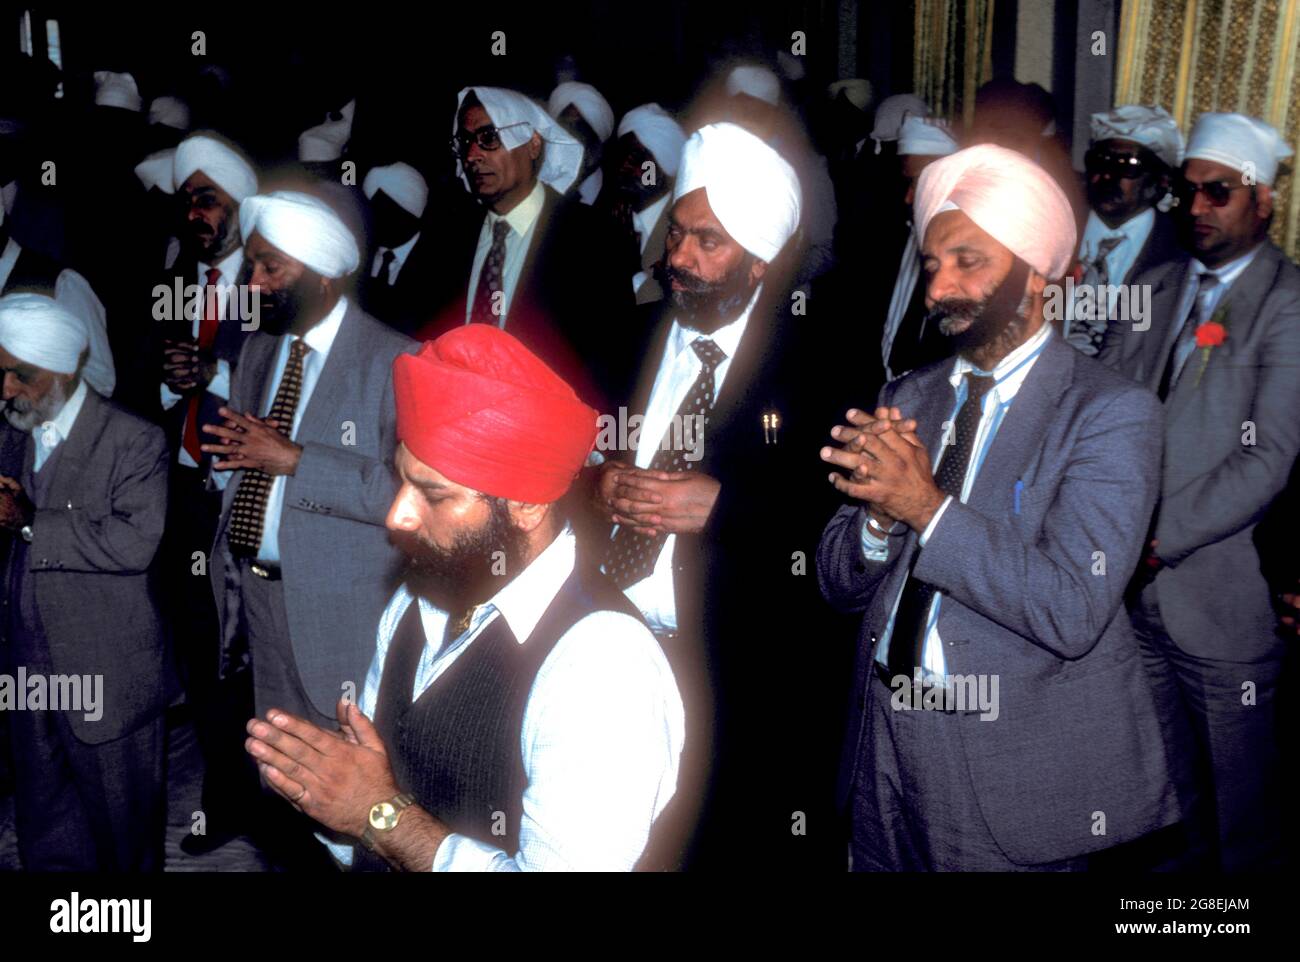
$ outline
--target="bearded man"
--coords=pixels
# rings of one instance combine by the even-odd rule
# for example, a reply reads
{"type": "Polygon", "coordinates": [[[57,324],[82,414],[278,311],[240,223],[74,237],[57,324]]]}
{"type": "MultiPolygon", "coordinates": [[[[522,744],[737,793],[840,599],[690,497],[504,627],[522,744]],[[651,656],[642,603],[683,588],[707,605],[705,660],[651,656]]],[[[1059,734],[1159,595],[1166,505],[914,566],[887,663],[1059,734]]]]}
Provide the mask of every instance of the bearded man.
{"type": "Polygon", "coordinates": [[[855,501],[834,513],[818,549],[818,573],[825,598],[843,611],[863,613],[843,784],[852,816],[851,866],[856,870],[1079,870],[1100,852],[1154,832],[1179,818],[1152,692],[1122,600],[1127,581],[1137,565],[1158,489],[1161,410],[1155,398],[1070,348],[1044,321],[1044,289],[1063,275],[1073,256],[1077,230],[1068,200],[1046,171],[1012,150],[982,144],[937,160],[920,174],[914,206],[932,319],[952,341],[957,358],[929,365],[885,386],[873,417],[852,409],[833,433],[843,446],[823,449],[821,457],[847,473],[829,475],[834,487],[855,501]]]}

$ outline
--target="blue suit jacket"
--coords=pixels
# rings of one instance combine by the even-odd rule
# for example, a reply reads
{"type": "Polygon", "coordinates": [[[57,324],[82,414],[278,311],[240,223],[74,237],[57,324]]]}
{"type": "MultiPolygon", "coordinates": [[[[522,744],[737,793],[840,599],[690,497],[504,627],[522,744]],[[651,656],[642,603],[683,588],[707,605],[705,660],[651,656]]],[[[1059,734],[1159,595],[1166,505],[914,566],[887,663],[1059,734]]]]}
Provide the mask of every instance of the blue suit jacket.
{"type": "MultiPolygon", "coordinates": [[[[830,520],[819,547],[818,572],[824,596],[837,608],[864,613],[841,792],[847,791],[868,746],[869,699],[885,691],[871,682],[874,651],[914,557],[915,575],[944,593],[938,624],[949,674],[999,676],[999,714],[987,722],[974,712],[961,715],[959,729],[974,791],[994,839],[1013,862],[1024,865],[1072,858],[1138,837],[1178,819],[1160,729],[1132,628],[1121,600],[1140,555],[1160,481],[1162,411],[1154,397],[1052,336],[1031,369],[1002,422],[965,504],[953,500],[922,550],[912,530],[891,538],[886,562],[867,562],[861,546],[862,506],[845,506],[830,520]]],[[[954,401],[948,360],[887,384],[880,399],[918,420],[918,435],[934,457],[954,401]]],[[[875,813],[855,810],[854,818],[873,818],[875,813]]]]}

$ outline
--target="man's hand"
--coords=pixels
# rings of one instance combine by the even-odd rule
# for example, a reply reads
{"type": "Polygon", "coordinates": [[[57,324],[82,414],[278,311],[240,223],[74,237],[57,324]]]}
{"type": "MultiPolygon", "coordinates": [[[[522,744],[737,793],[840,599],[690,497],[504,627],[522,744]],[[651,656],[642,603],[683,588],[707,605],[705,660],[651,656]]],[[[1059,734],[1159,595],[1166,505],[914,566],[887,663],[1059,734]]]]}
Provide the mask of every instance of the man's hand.
{"type": "Polygon", "coordinates": [[[888,531],[899,519],[868,498],[863,485],[869,476],[870,468],[875,459],[865,452],[864,445],[867,438],[889,431],[899,434],[904,440],[918,448],[923,447],[916,434],[916,420],[904,418],[899,408],[881,406],[872,415],[857,409],[850,409],[846,414],[847,425],[836,425],[829,433],[843,445],[839,451],[829,447],[823,448],[821,454],[822,459],[848,469],[847,487],[836,485],[851,497],[868,502],[865,507],[878,528],[888,531]]]}
{"type": "Polygon", "coordinates": [[[614,484],[613,517],[616,523],[628,525],[638,534],[656,538],[661,533],[680,534],[695,534],[702,531],[711,513],[721,487],[716,479],[698,472],[667,472],[632,468],[619,473],[614,484]]]}
{"type": "Polygon", "coordinates": [[[611,523],[617,523],[613,502],[615,497],[614,493],[621,473],[633,469],[633,466],[625,462],[608,459],[595,468],[591,494],[591,503],[593,508],[602,519],[611,523]]]}
{"type": "Polygon", "coordinates": [[[1295,591],[1281,594],[1281,601],[1283,606],[1280,620],[1284,632],[1295,637],[1300,637],[1300,582],[1296,582],[1295,591]]]}
{"type": "Polygon", "coordinates": [[[259,768],[268,784],[298,810],[335,831],[359,838],[367,827],[369,811],[377,803],[400,793],[382,740],[372,722],[353,703],[342,699],[336,708],[341,731],[331,732],[276,708],[267,712],[267,720],[250,719],[245,749],[259,762],[259,768]]]}
{"type": "Polygon", "coordinates": [[[242,415],[224,406],[218,412],[225,420],[223,425],[202,425],[204,431],[223,439],[224,443],[201,444],[201,451],[220,456],[212,462],[216,470],[228,470],[254,468],[273,476],[295,474],[303,449],[278,431],[274,420],[264,420],[247,411],[242,415]]]}
{"type": "MultiPolygon", "coordinates": [[[[867,502],[869,508],[881,513],[887,518],[902,521],[918,532],[924,530],[945,497],[935,484],[928,454],[915,437],[915,422],[894,421],[893,412],[878,408],[877,415],[869,424],[833,432],[838,439],[856,430],[844,449],[822,448],[822,459],[850,470],[848,478],[833,472],[828,478],[836,488],[851,497],[867,502]]],[[[884,527],[883,520],[877,516],[877,523],[884,527]]]]}
{"type": "Polygon", "coordinates": [[[0,528],[14,532],[31,523],[35,512],[35,507],[19,482],[6,476],[0,475],[0,528]]]}
{"type": "Polygon", "coordinates": [[[165,339],[164,343],[163,378],[168,388],[178,394],[206,387],[215,376],[217,368],[216,357],[209,351],[201,351],[194,339],[165,339]]]}

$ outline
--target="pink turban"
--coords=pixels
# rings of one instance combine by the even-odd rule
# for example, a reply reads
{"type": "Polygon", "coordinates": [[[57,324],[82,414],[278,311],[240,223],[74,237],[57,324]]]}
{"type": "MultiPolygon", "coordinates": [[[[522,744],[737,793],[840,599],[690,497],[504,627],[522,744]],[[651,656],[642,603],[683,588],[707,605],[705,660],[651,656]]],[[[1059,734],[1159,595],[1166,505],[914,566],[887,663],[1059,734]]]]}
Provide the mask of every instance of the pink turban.
{"type": "Polygon", "coordinates": [[[921,174],[917,183],[914,216],[918,239],[923,243],[927,227],[936,214],[955,209],[963,211],[975,224],[1049,280],[1063,277],[1075,255],[1077,232],[1073,211],[1063,191],[1044,169],[1017,152],[987,143],[961,150],[931,163],[921,174]]]}

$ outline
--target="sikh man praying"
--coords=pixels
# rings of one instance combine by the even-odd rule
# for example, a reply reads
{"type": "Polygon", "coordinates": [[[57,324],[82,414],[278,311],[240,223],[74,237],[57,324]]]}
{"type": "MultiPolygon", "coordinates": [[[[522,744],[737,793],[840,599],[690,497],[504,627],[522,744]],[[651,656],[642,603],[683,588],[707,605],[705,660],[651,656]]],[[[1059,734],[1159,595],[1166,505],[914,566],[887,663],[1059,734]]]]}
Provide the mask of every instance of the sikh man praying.
{"type": "Polygon", "coordinates": [[[340,700],[335,732],[278,709],[250,722],[248,746],[271,786],[298,809],[355,844],[330,844],[336,858],[356,870],[470,871],[629,870],[638,864],[656,818],[674,794],[684,729],[682,702],[664,653],[636,610],[611,581],[580,555],[561,503],[597,439],[597,414],[516,338],[492,325],[459,327],[394,363],[400,485],[386,525],[407,557],[404,580],[379,620],[377,642],[359,705],[340,700]]]}

